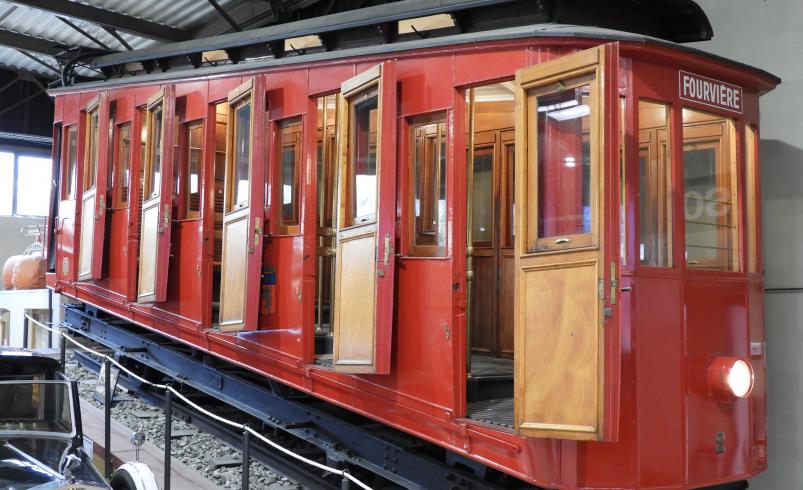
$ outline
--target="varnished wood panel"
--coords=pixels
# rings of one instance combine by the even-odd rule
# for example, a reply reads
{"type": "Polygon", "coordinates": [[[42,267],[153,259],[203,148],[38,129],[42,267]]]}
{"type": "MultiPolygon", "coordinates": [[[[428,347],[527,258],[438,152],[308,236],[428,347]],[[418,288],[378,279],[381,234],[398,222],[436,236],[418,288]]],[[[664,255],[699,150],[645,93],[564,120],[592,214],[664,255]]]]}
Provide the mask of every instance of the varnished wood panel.
{"type": "Polygon", "coordinates": [[[514,350],[514,298],[515,276],[515,261],[512,250],[502,250],[499,260],[499,272],[498,311],[498,331],[497,346],[498,352],[501,357],[512,357],[514,350]]]}
{"type": "Polygon", "coordinates": [[[140,245],[140,258],[138,284],[138,301],[143,302],[153,301],[155,290],[156,260],[157,250],[156,244],[158,235],[159,217],[159,202],[157,198],[154,204],[148,207],[143,207],[141,228],[140,245]]]}
{"type": "Polygon", "coordinates": [[[220,331],[237,331],[243,328],[245,321],[245,288],[249,237],[248,214],[247,209],[232,219],[228,218],[224,224],[220,300],[220,331]]]}
{"type": "Polygon", "coordinates": [[[473,269],[471,304],[471,342],[473,351],[494,354],[495,356],[497,350],[496,333],[496,298],[497,290],[496,286],[497,274],[494,256],[481,256],[475,255],[473,258],[472,271],[473,269]]]}
{"type": "Polygon", "coordinates": [[[90,278],[92,270],[92,264],[94,237],[95,213],[95,190],[93,190],[83,193],[81,222],[80,235],[79,258],[78,279],[81,280],[90,278]]]}
{"type": "Polygon", "coordinates": [[[371,228],[368,233],[341,238],[338,244],[336,280],[338,304],[336,315],[334,346],[335,369],[342,367],[351,372],[359,371],[359,367],[363,366],[368,370],[373,370],[374,361],[375,331],[375,286],[376,264],[374,257],[376,246],[375,230],[371,228]]]}
{"type": "Polygon", "coordinates": [[[598,429],[599,371],[599,304],[595,289],[587,286],[598,282],[598,262],[593,259],[571,263],[552,264],[522,267],[520,291],[520,330],[521,348],[516,357],[517,396],[516,417],[520,431],[527,435],[536,436],[561,431],[564,438],[593,438],[598,429]]]}

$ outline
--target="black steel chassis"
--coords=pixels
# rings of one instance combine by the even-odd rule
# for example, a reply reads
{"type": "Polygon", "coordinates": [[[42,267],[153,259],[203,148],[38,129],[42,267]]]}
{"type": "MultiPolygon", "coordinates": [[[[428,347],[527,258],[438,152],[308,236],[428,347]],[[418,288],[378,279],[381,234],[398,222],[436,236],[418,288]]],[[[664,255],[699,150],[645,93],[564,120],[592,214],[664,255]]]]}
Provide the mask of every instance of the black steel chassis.
{"type": "MultiPolygon", "coordinates": [[[[478,489],[531,488],[523,482],[455,453],[300,392],[274,381],[87,305],[66,305],[63,326],[72,333],[85,337],[114,351],[115,358],[132,370],[156,382],[185,386],[228,407],[258,420],[265,429],[282,431],[307,443],[317,454],[306,451],[304,456],[321,460],[332,466],[348,470],[356,475],[375,474],[374,482],[367,482],[380,488],[400,487],[415,489],[478,489]]],[[[252,441],[250,449],[251,457],[309,488],[338,488],[342,480],[252,441]]],[[[242,434],[174,400],[172,411],[205,431],[210,431],[237,448],[242,434]]],[[[166,404],[165,395],[121,373],[118,382],[149,403],[162,407],[166,404]]],[[[92,369],[99,370],[100,366],[88,356],[79,356],[79,360],[92,369]]]]}

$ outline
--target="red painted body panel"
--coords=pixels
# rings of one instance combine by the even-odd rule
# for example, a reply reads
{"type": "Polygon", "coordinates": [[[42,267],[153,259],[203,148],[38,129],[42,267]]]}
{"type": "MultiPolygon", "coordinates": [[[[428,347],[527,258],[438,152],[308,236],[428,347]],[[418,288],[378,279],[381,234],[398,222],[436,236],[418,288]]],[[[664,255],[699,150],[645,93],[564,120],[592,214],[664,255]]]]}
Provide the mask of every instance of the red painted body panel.
{"type": "MultiPolygon", "coordinates": [[[[211,331],[208,309],[211,293],[211,189],[203,190],[203,219],[173,222],[166,301],[147,305],[129,303],[136,288],[139,206],[133,199],[129,210],[112,210],[107,279],[99,282],[76,283],[74,273],[76,224],[81,212],[74,201],[60,202],[57,239],[57,276],[49,282],[59,291],[342,406],[378,420],[533,483],[557,488],[687,488],[747,478],[767,468],[762,277],[758,274],[687,271],[683,266],[662,270],[639,267],[635,238],[638,173],[635,103],[641,98],[667,102],[675,108],[696,105],[679,101],[676,76],[678,68],[743,86],[745,111],[737,124],[758,124],[758,95],[775,83],[748,70],[681,51],[647,44],[620,43],[621,58],[607,60],[615,69],[606,82],[607,97],[615,101],[617,93],[627,97],[625,151],[627,168],[625,227],[627,264],[621,266],[621,294],[607,336],[607,386],[614,386],[606,400],[606,442],[580,442],[520,437],[511,431],[465,419],[465,280],[466,122],[464,90],[469,85],[512,79],[516,69],[601,43],[592,39],[544,38],[394,53],[399,103],[396,129],[386,143],[393,148],[406,142],[399,119],[447,110],[447,258],[406,257],[403,192],[398,190],[394,207],[396,231],[395,304],[385,306],[393,319],[389,375],[345,375],[312,364],[315,296],[315,131],[309,128],[315,106],[313,97],[338,90],[341,82],[387,58],[380,55],[264,70],[257,78],[265,90],[254,98],[256,108],[268,103],[268,128],[255,119],[254,163],[259,172],[251,194],[263,200],[250,204],[264,207],[266,221],[264,246],[249,263],[249,292],[265,266],[276,273],[275,313],[255,312],[247,331],[236,335],[211,331]],[[265,155],[265,140],[275,121],[301,114],[304,122],[301,235],[278,237],[276,196],[271,188],[276,156],[265,155]],[[757,385],[749,399],[725,403],[711,400],[703,381],[706,362],[715,356],[739,356],[752,359],[757,385]],[[715,433],[725,432],[726,452],[715,452],[715,433]],[[72,263],[70,273],[62,272],[61,260],[72,263]],[[751,342],[763,348],[751,356],[751,342]]],[[[177,97],[187,95],[187,119],[214,117],[214,105],[251,75],[175,83],[177,97]]],[[[157,89],[151,86],[113,88],[109,96],[118,100],[118,122],[133,118],[132,147],[138,149],[141,118],[133,112],[157,89]]],[[[59,95],[55,105],[65,127],[75,121],[90,93],[59,95]]],[[[618,160],[618,113],[606,115],[606,158],[618,160]]],[[[208,123],[204,139],[204,173],[212,171],[211,136],[208,123]]],[[[672,147],[681,148],[680,111],[673,111],[672,147]]],[[[399,151],[399,185],[406,184],[406,150],[399,151]]],[[[606,181],[612,204],[618,197],[618,175],[606,181]]],[[[681,151],[672,152],[676,180],[682,181],[681,151]]],[[[139,151],[131,157],[132,175],[139,175],[139,151]]],[[[607,231],[613,246],[618,242],[618,224],[607,231]]],[[[676,241],[674,257],[683,257],[682,240],[676,241]]],[[[674,215],[683,216],[682,200],[678,199],[674,215]]],[[[259,292],[251,292],[249,305],[259,302],[259,292]]],[[[131,194],[137,196],[138,179],[132,179],[131,194]]],[[[608,223],[616,224],[619,216],[608,216],[608,223]]],[[[675,236],[684,236],[678,222],[675,236]]]]}

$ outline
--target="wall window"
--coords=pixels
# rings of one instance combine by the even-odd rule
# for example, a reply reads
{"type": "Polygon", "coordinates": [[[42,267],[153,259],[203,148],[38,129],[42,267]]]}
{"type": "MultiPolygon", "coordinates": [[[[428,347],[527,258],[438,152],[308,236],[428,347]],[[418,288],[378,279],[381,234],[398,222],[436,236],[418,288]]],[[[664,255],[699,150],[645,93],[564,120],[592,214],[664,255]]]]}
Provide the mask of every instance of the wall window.
{"type": "MultiPolygon", "coordinates": [[[[299,187],[301,164],[301,138],[302,124],[299,118],[280,122],[278,134],[279,139],[277,147],[279,153],[280,173],[279,177],[280,220],[281,227],[293,227],[299,225],[299,187]]],[[[281,233],[293,233],[299,230],[289,228],[284,228],[281,233]]]]}
{"type": "Polygon", "coordinates": [[[22,151],[11,151],[0,149],[0,216],[47,216],[49,212],[51,185],[52,160],[49,156],[45,157],[22,151]]]}
{"type": "Polygon", "coordinates": [[[746,154],[746,197],[745,201],[747,208],[747,272],[752,273],[760,272],[759,268],[758,251],[758,229],[757,216],[760,211],[759,206],[757,192],[758,168],[758,139],[756,126],[747,125],[746,130],[745,148],[746,154]]]}
{"type": "Polygon", "coordinates": [[[412,244],[411,255],[429,256],[445,254],[446,216],[446,132],[445,117],[441,115],[412,125],[410,129],[411,150],[410,157],[410,181],[412,188],[412,244]]]}
{"type": "Polygon", "coordinates": [[[670,144],[669,107],[664,104],[639,101],[639,223],[640,227],[639,256],[641,265],[655,267],[673,267],[672,246],[672,178],[670,144]]]}
{"type": "Polygon", "coordinates": [[[183,193],[186,199],[185,210],[185,219],[192,219],[200,217],[201,189],[202,150],[203,132],[203,122],[198,122],[187,125],[182,125],[182,129],[186,132],[186,150],[185,154],[181,156],[181,161],[185,167],[180,178],[183,179],[183,193]]]}
{"type": "Polygon", "coordinates": [[[683,109],[683,129],[684,147],[683,160],[685,215],[686,265],[690,268],[730,271],[739,271],[739,214],[737,196],[738,185],[737,176],[736,152],[734,147],[733,122],[729,119],[688,109],[683,109]]]}
{"type": "Polygon", "coordinates": [[[66,143],[66,154],[64,158],[65,164],[64,180],[62,184],[62,200],[71,200],[75,199],[76,183],[77,153],[77,127],[74,125],[67,128],[66,143]]]}
{"type": "Polygon", "coordinates": [[[126,207],[129,199],[130,173],[131,141],[131,124],[124,124],[119,127],[116,144],[115,167],[114,173],[115,197],[115,207],[126,207]]]}

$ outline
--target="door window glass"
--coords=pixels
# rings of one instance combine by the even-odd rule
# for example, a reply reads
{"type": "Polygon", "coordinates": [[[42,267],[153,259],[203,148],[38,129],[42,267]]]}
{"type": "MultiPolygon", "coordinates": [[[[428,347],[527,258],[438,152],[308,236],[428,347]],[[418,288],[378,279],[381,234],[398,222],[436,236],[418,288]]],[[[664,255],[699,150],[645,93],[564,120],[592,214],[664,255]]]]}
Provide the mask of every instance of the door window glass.
{"type": "Polygon", "coordinates": [[[87,123],[88,127],[86,152],[83,178],[84,186],[82,192],[90,190],[95,187],[96,173],[98,154],[99,116],[97,109],[87,114],[87,123]]]}
{"type": "Polygon", "coordinates": [[[349,193],[347,225],[363,223],[375,219],[377,199],[377,166],[378,102],[379,97],[377,88],[374,87],[348,99],[351,122],[348,177],[349,193]]]}
{"type": "Polygon", "coordinates": [[[148,172],[146,182],[146,190],[145,195],[147,199],[153,198],[159,196],[161,188],[161,166],[162,150],[163,128],[163,112],[161,103],[152,110],[149,118],[150,126],[150,132],[151,145],[149,157],[148,172]]]}
{"type": "Polygon", "coordinates": [[[535,132],[531,132],[529,137],[537,152],[537,196],[536,233],[538,238],[554,238],[537,246],[535,251],[551,249],[554,245],[579,246],[584,243],[572,243],[570,236],[592,233],[593,204],[591,189],[592,168],[591,153],[591,84],[585,83],[566,88],[561,82],[557,90],[535,95],[535,114],[529,114],[535,121],[535,132]]]}
{"type": "Polygon", "coordinates": [[[251,109],[250,98],[235,107],[234,128],[234,157],[232,173],[231,196],[229,211],[247,206],[250,191],[249,187],[250,183],[250,178],[249,174],[250,162],[251,109]]]}

